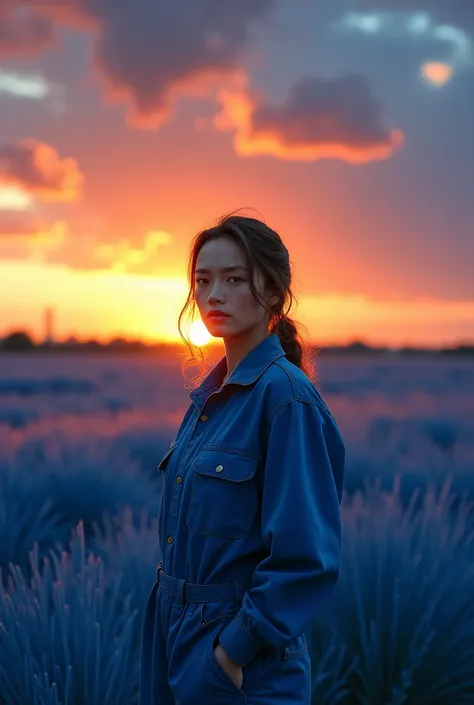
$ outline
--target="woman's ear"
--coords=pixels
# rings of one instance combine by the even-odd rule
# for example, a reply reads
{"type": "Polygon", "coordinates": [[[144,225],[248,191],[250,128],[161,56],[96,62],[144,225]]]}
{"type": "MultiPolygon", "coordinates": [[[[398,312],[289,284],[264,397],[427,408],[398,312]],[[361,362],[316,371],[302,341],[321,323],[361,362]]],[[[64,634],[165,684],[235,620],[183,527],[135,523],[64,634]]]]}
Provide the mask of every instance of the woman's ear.
{"type": "Polygon", "coordinates": [[[270,306],[272,307],[279,303],[280,299],[279,295],[277,294],[272,290],[270,290],[267,296],[267,300],[270,306]]]}

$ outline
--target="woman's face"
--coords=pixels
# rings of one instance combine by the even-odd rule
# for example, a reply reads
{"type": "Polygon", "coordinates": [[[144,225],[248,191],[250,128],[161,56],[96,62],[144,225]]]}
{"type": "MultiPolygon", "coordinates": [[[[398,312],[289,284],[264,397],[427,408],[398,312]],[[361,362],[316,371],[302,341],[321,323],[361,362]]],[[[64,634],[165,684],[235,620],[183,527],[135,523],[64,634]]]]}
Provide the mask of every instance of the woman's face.
{"type": "MultiPolygon", "coordinates": [[[[253,297],[249,283],[249,273],[246,266],[244,253],[236,242],[230,237],[222,236],[203,245],[197,257],[195,273],[195,298],[202,320],[212,337],[230,338],[251,332],[264,331],[268,329],[269,314],[253,297]],[[218,310],[228,315],[224,317],[208,317],[210,310],[218,310]]],[[[254,285],[260,295],[264,295],[264,283],[262,273],[255,268],[254,285]]],[[[278,297],[266,297],[270,305],[276,303],[278,297]]]]}

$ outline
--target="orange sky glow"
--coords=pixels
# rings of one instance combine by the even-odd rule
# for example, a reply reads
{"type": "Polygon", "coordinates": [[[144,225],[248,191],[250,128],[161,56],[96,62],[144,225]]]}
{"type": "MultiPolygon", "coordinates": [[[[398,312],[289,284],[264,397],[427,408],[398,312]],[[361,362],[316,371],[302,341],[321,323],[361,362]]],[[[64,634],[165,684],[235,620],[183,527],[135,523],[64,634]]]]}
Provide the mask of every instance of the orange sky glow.
{"type": "Polygon", "coordinates": [[[84,0],[34,3],[29,9],[19,0],[10,0],[0,14],[6,26],[0,42],[0,337],[24,329],[37,340],[44,338],[44,310],[54,310],[54,337],[107,340],[120,337],[157,341],[178,341],[177,318],[187,293],[186,273],[190,242],[198,231],[238,208],[277,229],[289,251],[293,270],[293,290],[300,304],[292,314],[306,326],[309,339],[320,344],[343,344],[356,340],[396,347],[405,345],[446,346],[474,341],[474,295],[472,269],[474,258],[473,162],[468,148],[472,141],[469,71],[474,67],[474,30],[446,5],[445,23],[427,8],[425,15],[395,8],[382,12],[345,12],[338,6],[305,3],[298,11],[291,4],[275,19],[271,2],[241,4],[238,10],[221,8],[211,31],[199,13],[192,28],[171,3],[163,6],[167,22],[155,7],[134,14],[132,32],[122,3],[105,3],[103,13],[84,0]],[[38,26],[38,36],[24,29],[38,26]]]}
{"type": "MultiPolygon", "coordinates": [[[[181,340],[177,327],[178,314],[187,294],[187,285],[184,277],[151,277],[104,270],[72,272],[61,265],[45,265],[33,263],[1,262],[0,277],[3,285],[18,293],[7,302],[7,307],[2,316],[3,331],[14,330],[20,321],[38,342],[44,337],[44,310],[51,307],[54,312],[54,334],[57,339],[66,339],[73,336],[80,340],[96,339],[105,342],[115,337],[138,338],[150,342],[175,342],[181,340]],[[32,282],[38,292],[32,297],[32,282]]],[[[449,345],[455,339],[469,338],[474,318],[474,304],[470,302],[445,302],[426,300],[405,302],[373,301],[362,295],[305,295],[296,289],[299,302],[294,316],[306,326],[309,340],[318,344],[345,343],[356,339],[396,347],[408,344],[426,345],[431,348],[441,344],[449,345]]]]}

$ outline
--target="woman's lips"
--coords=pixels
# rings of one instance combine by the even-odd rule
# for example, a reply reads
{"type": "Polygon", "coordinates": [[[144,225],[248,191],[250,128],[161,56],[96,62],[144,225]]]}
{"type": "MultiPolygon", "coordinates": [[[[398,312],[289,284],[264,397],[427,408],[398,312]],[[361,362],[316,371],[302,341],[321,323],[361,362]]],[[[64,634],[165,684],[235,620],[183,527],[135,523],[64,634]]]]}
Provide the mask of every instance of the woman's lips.
{"type": "Polygon", "coordinates": [[[218,312],[214,313],[209,313],[208,316],[209,319],[217,319],[226,318],[230,317],[229,314],[226,314],[222,312],[216,313],[218,312]]]}

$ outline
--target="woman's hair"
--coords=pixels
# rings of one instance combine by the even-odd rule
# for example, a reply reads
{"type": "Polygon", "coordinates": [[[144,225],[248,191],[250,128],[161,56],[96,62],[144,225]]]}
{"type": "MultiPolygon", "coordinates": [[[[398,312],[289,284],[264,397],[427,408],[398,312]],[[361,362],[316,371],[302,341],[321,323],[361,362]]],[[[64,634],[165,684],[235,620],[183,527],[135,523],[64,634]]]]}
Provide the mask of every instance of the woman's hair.
{"type": "Polygon", "coordinates": [[[303,341],[299,329],[305,327],[288,316],[296,299],[291,289],[291,268],[288,251],[277,232],[260,220],[233,212],[219,219],[216,225],[199,232],[192,241],[188,269],[189,290],[187,299],[179,315],[178,326],[180,334],[188,349],[189,354],[183,365],[183,369],[189,364],[201,362],[201,373],[193,381],[199,383],[204,375],[203,366],[204,358],[201,348],[192,344],[183,331],[182,320],[187,316],[189,322],[194,320],[195,310],[195,267],[200,250],[205,243],[223,236],[231,237],[244,252],[249,273],[249,286],[254,297],[269,313],[269,332],[277,335],[288,360],[301,369],[315,382],[316,370],[314,362],[314,351],[303,341]],[[271,308],[254,287],[254,275],[255,265],[263,273],[265,284],[273,293],[278,295],[278,303],[271,308]]]}

